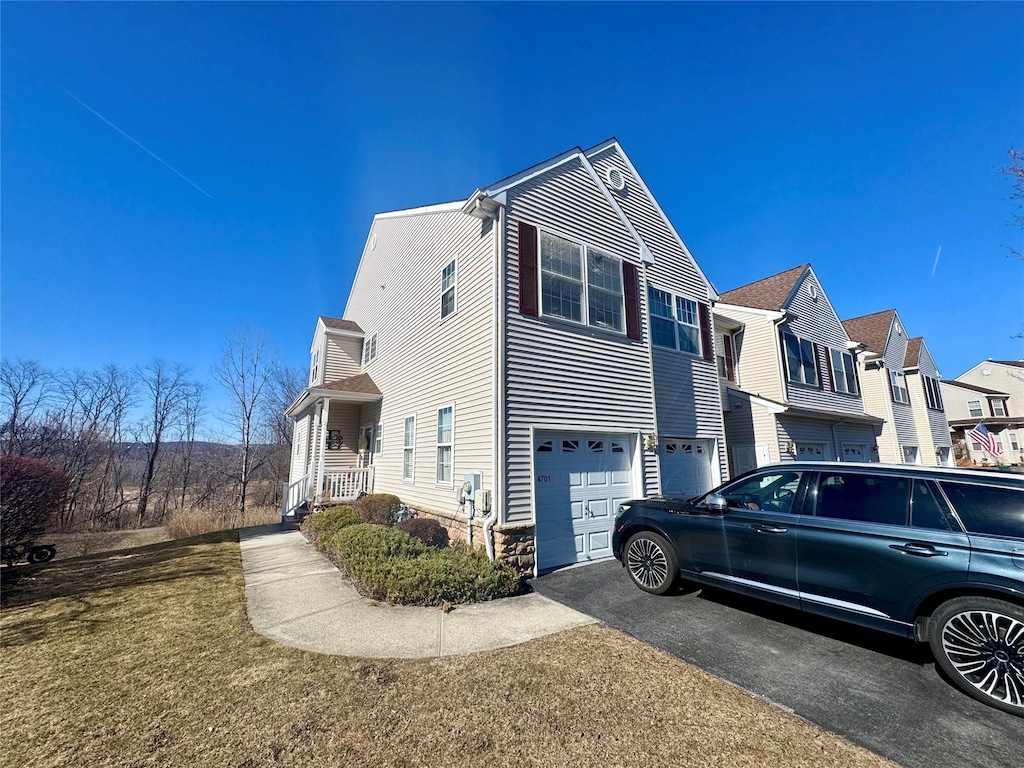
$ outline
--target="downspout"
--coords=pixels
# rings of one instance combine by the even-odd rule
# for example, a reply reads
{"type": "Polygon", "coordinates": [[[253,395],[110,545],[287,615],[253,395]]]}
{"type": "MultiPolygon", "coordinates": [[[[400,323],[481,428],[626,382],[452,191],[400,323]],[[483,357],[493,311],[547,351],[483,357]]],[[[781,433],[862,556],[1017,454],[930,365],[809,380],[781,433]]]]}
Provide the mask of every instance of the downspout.
{"type": "MultiPolygon", "coordinates": [[[[648,320],[648,337],[646,345],[651,386],[652,423],[653,434],[656,438],[659,434],[657,394],[655,378],[655,368],[653,360],[653,346],[650,335],[650,325],[648,320]]],[[[648,287],[647,263],[644,259],[641,250],[641,268],[640,275],[643,281],[642,286],[638,286],[638,301],[641,301],[641,306],[646,308],[649,314],[650,309],[647,305],[648,287]]],[[[639,438],[640,474],[641,483],[640,494],[647,496],[645,476],[645,458],[646,448],[642,434],[639,438]]],[[[654,448],[654,462],[658,472],[658,484],[657,493],[663,493],[663,482],[657,442],[654,448]]],[[[641,342],[643,339],[644,313],[641,312],[640,322],[641,332],[641,342]]]]}
{"type": "Polygon", "coordinates": [[[840,445],[836,429],[837,427],[847,423],[847,419],[840,419],[839,421],[831,425],[831,429],[833,440],[833,445],[836,461],[842,461],[840,450],[840,445]]]}
{"type": "Polygon", "coordinates": [[[499,507],[504,508],[505,479],[504,400],[504,327],[505,247],[505,206],[499,205],[495,222],[495,268],[493,309],[494,313],[494,350],[492,361],[494,372],[492,383],[492,401],[494,409],[492,436],[493,476],[494,491],[491,501],[491,508],[483,523],[483,536],[488,557],[492,562],[496,558],[493,528],[499,518],[499,507]]]}

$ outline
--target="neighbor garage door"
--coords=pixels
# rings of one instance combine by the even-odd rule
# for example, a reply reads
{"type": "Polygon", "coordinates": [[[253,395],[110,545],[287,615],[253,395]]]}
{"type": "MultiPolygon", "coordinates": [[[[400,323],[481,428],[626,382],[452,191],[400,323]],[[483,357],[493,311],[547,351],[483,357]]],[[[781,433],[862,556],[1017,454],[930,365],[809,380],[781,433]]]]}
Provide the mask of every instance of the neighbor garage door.
{"type": "Polygon", "coordinates": [[[709,441],[699,440],[663,440],[659,446],[660,462],[662,482],[662,493],[666,495],[681,496],[688,498],[700,495],[712,488],[711,455],[709,441]]]}
{"type": "Polygon", "coordinates": [[[635,496],[632,467],[633,438],[626,435],[560,434],[539,433],[534,442],[534,495],[536,514],[536,539],[538,568],[542,570],[611,556],[612,527],[619,504],[635,496]]]}

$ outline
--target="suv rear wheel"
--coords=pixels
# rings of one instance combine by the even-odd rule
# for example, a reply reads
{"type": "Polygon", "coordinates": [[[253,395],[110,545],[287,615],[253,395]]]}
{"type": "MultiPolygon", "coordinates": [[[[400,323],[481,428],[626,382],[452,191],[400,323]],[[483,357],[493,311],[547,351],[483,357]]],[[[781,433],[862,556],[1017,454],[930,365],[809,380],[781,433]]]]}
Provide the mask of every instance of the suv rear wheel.
{"type": "Polygon", "coordinates": [[[679,571],[678,560],[672,547],[665,538],[653,532],[643,531],[631,537],[626,546],[624,560],[631,578],[638,587],[647,592],[654,594],[663,594],[669,590],[677,580],[679,571]]]}
{"type": "Polygon", "coordinates": [[[968,695],[999,709],[1024,717],[1024,608],[1012,603],[988,597],[959,597],[942,604],[933,614],[929,622],[929,644],[940,668],[968,695]]]}

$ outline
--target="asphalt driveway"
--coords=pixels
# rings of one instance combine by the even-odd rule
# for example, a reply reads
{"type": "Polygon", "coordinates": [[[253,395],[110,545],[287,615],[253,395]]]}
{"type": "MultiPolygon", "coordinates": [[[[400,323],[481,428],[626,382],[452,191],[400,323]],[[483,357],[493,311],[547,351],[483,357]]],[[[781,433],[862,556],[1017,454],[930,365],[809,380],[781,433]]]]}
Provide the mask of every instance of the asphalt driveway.
{"type": "Polygon", "coordinates": [[[988,768],[1024,766],[1024,720],[988,707],[963,694],[939,676],[928,650],[911,642],[714,590],[686,590],[659,598],[638,590],[616,560],[562,570],[532,580],[534,590],[768,699],[825,728],[909,768],[969,767],[988,768]]]}

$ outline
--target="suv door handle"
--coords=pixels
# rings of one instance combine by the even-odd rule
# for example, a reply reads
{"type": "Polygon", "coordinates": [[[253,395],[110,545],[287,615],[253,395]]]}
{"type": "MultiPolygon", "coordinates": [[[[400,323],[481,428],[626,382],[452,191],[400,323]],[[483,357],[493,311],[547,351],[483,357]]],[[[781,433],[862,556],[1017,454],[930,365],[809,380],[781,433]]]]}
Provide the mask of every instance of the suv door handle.
{"type": "Polygon", "coordinates": [[[750,526],[759,533],[768,533],[777,534],[786,533],[788,529],[784,527],[780,527],[766,524],[757,524],[750,526]]]}
{"type": "Polygon", "coordinates": [[[933,545],[911,543],[909,542],[902,545],[889,545],[889,548],[899,551],[905,554],[923,557],[947,556],[948,552],[936,549],[933,545]]]}

